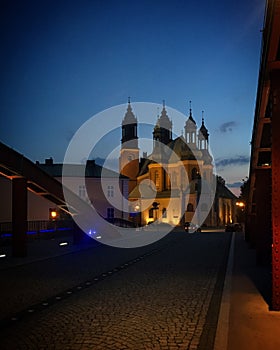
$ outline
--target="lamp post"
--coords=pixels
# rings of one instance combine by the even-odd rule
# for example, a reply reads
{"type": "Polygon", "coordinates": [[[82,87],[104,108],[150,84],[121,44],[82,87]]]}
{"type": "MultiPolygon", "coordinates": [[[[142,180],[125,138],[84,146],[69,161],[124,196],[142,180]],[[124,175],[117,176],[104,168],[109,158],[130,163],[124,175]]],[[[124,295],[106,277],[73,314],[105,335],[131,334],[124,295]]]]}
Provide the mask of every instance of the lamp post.
{"type": "Polygon", "coordinates": [[[242,222],[242,224],[245,220],[245,203],[241,201],[237,201],[239,202],[236,202],[236,205],[238,209],[237,214],[237,218],[238,222],[242,222]]]}
{"type": "Polygon", "coordinates": [[[154,217],[155,220],[153,221],[157,221],[158,218],[157,211],[159,208],[160,203],[156,202],[154,202],[152,203],[153,209],[153,210],[155,213],[155,219],[154,217]]]}
{"type": "Polygon", "coordinates": [[[141,226],[141,216],[140,205],[137,203],[134,208],[134,210],[136,214],[136,222],[137,226],[141,226]]]}

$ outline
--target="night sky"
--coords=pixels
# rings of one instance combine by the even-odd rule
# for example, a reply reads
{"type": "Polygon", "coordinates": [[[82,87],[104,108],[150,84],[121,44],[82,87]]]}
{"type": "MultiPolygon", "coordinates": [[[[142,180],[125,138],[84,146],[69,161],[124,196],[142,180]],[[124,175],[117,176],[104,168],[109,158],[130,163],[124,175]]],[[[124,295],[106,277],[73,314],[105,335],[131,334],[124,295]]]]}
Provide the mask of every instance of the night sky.
{"type": "MultiPolygon", "coordinates": [[[[210,143],[218,172],[228,183],[239,187],[241,179],[248,175],[250,148],[260,57],[262,29],[265,9],[265,0],[183,1],[176,0],[170,1],[47,1],[9,0],[1,2],[0,18],[1,72],[0,109],[1,116],[0,140],[32,160],[41,162],[52,155],[56,162],[62,162],[69,142],[78,128],[93,115],[115,105],[126,104],[129,95],[132,102],[144,102],[161,103],[165,98],[168,114],[172,118],[169,107],[188,115],[189,100],[192,100],[193,117],[200,127],[202,110],[204,110],[205,123],[210,133],[210,143]]],[[[156,122],[157,114],[150,116],[152,124],[156,122]]],[[[124,114],[114,116],[121,123],[124,114]]],[[[104,157],[102,152],[95,156],[104,157]]]]}

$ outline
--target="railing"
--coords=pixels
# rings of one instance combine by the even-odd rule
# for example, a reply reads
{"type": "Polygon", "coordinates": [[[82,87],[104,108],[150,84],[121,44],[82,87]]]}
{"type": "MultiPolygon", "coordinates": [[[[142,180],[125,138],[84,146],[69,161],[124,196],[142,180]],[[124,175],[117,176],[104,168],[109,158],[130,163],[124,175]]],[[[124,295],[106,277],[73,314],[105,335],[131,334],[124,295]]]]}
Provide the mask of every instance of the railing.
{"type": "Polygon", "coordinates": [[[124,227],[128,228],[128,227],[132,228],[136,227],[136,224],[133,222],[120,218],[105,218],[105,220],[117,226],[124,227]]]}
{"type": "MultiPolygon", "coordinates": [[[[70,219],[71,220],[53,220],[55,221],[48,220],[44,220],[28,221],[28,225],[27,232],[28,236],[34,236],[39,235],[50,232],[64,231],[68,230],[72,230],[74,226],[74,222],[70,219]]],[[[12,235],[12,222],[0,222],[0,239],[5,238],[10,238],[12,235]]],[[[121,218],[110,218],[105,220],[117,226],[124,227],[136,227],[135,223],[121,218]]]]}
{"type": "MultiPolygon", "coordinates": [[[[35,221],[28,221],[27,229],[28,233],[30,233],[37,232],[37,233],[55,229],[60,229],[67,228],[72,229],[73,227],[73,221],[71,220],[60,220],[56,221],[44,220],[37,220],[35,221]]],[[[12,233],[12,222],[4,222],[0,223],[0,234],[7,234],[12,233]]]]}
{"type": "MultiPolygon", "coordinates": [[[[27,234],[28,240],[39,239],[43,239],[54,238],[54,236],[59,236],[71,233],[72,235],[73,229],[73,220],[62,220],[56,221],[42,220],[37,221],[28,221],[28,229],[27,234]]],[[[11,243],[12,235],[12,222],[2,222],[0,225],[0,245],[6,245],[11,243]]]]}

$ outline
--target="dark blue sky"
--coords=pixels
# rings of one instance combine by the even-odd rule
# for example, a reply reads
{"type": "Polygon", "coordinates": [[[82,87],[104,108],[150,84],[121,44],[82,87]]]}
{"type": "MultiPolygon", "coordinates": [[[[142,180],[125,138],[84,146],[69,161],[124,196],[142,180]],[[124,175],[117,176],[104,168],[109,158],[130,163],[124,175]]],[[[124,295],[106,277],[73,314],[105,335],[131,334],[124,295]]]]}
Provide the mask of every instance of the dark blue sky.
{"type": "MultiPolygon", "coordinates": [[[[168,106],[188,114],[188,101],[192,99],[193,115],[200,126],[201,120],[201,111],[205,110],[205,121],[210,133],[210,142],[219,172],[230,183],[239,181],[247,175],[251,133],[254,112],[260,55],[261,37],[265,4],[265,0],[183,1],[176,0],[170,1],[31,1],[1,1],[0,19],[1,71],[0,109],[1,117],[0,140],[19,151],[32,160],[42,160],[51,156],[58,162],[62,161],[69,141],[78,128],[91,116],[109,107],[125,103],[129,95],[133,101],[161,103],[164,98],[168,106]]],[[[150,120],[156,122],[156,115],[152,115],[150,120]]],[[[116,117],[121,121],[122,115],[116,117]]]]}

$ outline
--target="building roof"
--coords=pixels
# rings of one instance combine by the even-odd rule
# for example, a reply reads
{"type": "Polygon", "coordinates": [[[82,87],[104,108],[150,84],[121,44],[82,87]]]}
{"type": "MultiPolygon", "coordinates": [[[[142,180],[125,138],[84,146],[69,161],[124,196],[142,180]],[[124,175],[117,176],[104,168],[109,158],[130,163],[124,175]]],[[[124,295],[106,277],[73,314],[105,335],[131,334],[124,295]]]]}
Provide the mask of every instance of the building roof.
{"type": "Polygon", "coordinates": [[[217,196],[221,198],[234,199],[234,200],[238,198],[225,186],[225,185],[218,182],[217,184],[216,191],[217,196]]]}
{"type": "Polygon", "coordinates": [[[99,178],[103,177],[108,178],[120,178],[125,179],[127,177],[111,170],[103,167],[97,164],[96,164],[94,160],[88,160],[86,165],[84,164],[73,164],[53,163],[52,157],[51,159],[46,159],[45,163],[41,163],[37,162],[36,163],[40,168],[50,175],[54,177],[60,177],[64,176],[75,177],[83,177],[99,178]]]}

